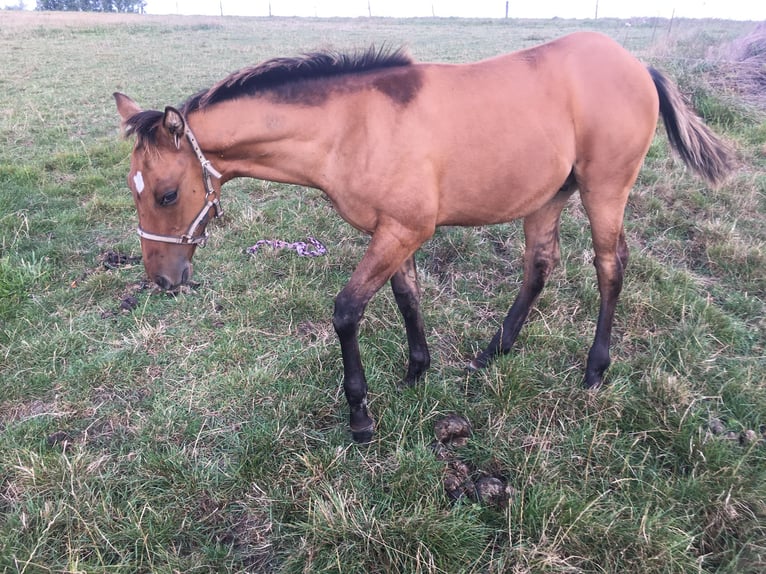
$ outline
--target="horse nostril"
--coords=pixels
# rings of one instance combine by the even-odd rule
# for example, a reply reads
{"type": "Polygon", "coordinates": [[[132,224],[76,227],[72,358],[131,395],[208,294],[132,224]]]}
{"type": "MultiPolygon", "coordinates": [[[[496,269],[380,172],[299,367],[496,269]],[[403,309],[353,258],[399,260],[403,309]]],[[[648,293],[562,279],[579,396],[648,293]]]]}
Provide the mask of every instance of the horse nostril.
{"type": "Polygon", "coordinates": [[[161,275],[157,275],[154,279],[155,283],[163,290],[171,290],[173,286],[169,279],[161,275]]]}
{"type": "Polygon", "coordinates": [[[189,266],[185,267],[182,273],[181,283],[185,285],[188,281],[189,277],[189,266]]]}

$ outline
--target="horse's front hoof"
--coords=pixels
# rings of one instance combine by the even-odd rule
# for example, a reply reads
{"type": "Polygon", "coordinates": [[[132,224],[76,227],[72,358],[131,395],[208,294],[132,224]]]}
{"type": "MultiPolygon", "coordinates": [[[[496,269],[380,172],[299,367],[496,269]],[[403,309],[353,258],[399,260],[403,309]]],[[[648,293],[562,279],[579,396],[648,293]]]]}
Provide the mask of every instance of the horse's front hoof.
{"type": "Polygon", "coordinates": [[[590,376],[586,375],[583,381],[583,388],[587,390],[593,391],[597,391],[603,384],[603,379],[601,376],[595,375],[590,376]]]}
{"type": "Polygon", "coordinates": [[[422,375],[412,376],[408,372],[407,375],[398,382],[396,386],[398,390],[403,391],[417,386],[420,380],[422,375]]]}
{"type": "Polygon", "coordinates": [[[371,443],[374,432],[374,424],[371,424],[366,427],[361,429],[357,429],[351,428],[351,433],[353,441],[359,444],[371,443]]]}
{"type": "Polygon", "coordinates": [[[404,377],[397,385],[398,390],[405,390],[414,387],[424,376],[430,365],[430,358],[427,356],[425,360],[416,361],[411,359],[404,377]]]}
{"type": "Polygon", "coordinates": [[[355,443],[363,444],[372,441],[372,436],[375,432],[375,421],[370,418],[369,416],[366,421],[360,421],[362,424],[353,425],[355,424],[350,425],[351,433],[351,437],[355,443]]]}

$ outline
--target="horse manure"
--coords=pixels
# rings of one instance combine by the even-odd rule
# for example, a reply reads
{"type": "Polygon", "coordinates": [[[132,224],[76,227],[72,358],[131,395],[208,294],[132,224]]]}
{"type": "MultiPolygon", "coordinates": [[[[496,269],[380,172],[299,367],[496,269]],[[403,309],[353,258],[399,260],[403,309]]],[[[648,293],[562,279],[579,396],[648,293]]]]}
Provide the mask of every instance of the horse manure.
{"type": "Polygon", "coordinates": [[[451,500],[456,501],[467,496],[470,498],[475,498],[475,487],[473,482],[470,477],[470,470],[467,464],[460,460],[455,459],[449,462],[445,470],[443,482],[445,491],[451,500]]]}
{"type": "Polygon", "coordinates": [[[766,447],[766,425],[762,425],[759,429],[760,433],[751,429],[747,429],[739,431],[727,429],[725,421],[719,418],[711,418],[706,425],[707,431],[707,438],[714,436],[720,439],[738,443],[741,446],[745,447],[760,441],[766,447]]]}
{"type": "Polygon", "coordinates": [[[434,426],[434,432],[436,439],[439,443],[458,447],[463,446],[467,443],[472,431],[469,421],[465,418],[456,414],[450,414],[436,422],[434,426]]]}
{"type": "Polygon", "coordinates": [[[448,447],[442,443],[437,441],[433,441],[429,446],[434,453],[437,460],[442,461],[447,461],[452,458],[452,454],[448,447]]]}
{"type": "Polygon", "coordinates": [[[132,296],[127,296],[121,300],[120,305],[121,310],[129,312],[134,310],[138,305],[138,301],[136,297],[132,296]]]}
{"type": "Polygon", "coordinates": [[[754,430],[748,429],[749,430],[742,431],[739,436],[739,443],[743,446],[747,446],[757,441],[758,439],[758,435],[754,430]]]}
{"type": "Polygon", "coordinates": [[[130,266],[141,261],[141,256],[130,256],[110,250],[101,255],[102,265],[106,268],[112,270],[117,268],[130,266]]]}
{"type": "Polygon", "coordinates": [[[47,437],[46,442],[49,447],[60,446],[63,451],[67,452],[71,449],[73,438],[72,434],[68,431],[60,430],[51,434],[47,437]]]}
{"type": "Polygon", "coordinates": [[[718,418],[712,418],[708,423],[708,428],[713,435],[719,435],[723,433],[726,429],[724,424],[722,420],[718,418]]]}
{"type": "Polygon", "coordinates": [[[128,314],[135,310],[139,305],[139,301],[136,295],[142,291],[147,290],[148,284],[146,281],[142,280],[132,284],[118,295],[119,299],[119,303],[117,309],[113,310],[105,310],[100,315],[102,319],[111,319],[120,314],[118,313],[128,314]]]}
{"type": "Polygon", "coordinates": [[[515,494],[515,490],[502,479],[476,470],[456,455],[452,448],[459,448],[466,445],[472,433],[470,422],[466,418],[456,414],[451,414],[439,420],[434,425],[434,432],[436,439],[429,445],[437,460],[445,462],[443,481],[445,492],[452,501],[456,501],[466,498],[490,506],[504,509],[515,494]],[[479,478],[473,479],[478,474],[479,478]]]}
{"type": "Polygon", "coordinates": [[[511,486],[504,483],[501,479],[491,476],[486,476],[478,479],[475,484],[476,499],[480,502],[492,506],[503,508],[507,507],[509,501],[513,499],[515,495],[515,489],[511,486]]]}

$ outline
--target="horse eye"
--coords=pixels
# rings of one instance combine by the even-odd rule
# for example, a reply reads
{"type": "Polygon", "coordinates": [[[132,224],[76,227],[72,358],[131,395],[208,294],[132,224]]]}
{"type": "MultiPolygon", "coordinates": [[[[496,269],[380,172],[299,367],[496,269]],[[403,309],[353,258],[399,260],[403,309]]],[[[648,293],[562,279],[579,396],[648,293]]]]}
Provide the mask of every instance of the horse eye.
{"type": "Polygon", "coordinates": [[[173,204],[177,200],[178,194],[178,190],[174,190],[164,193],[159,201],[159,205],[164,207],[173,204]]]}

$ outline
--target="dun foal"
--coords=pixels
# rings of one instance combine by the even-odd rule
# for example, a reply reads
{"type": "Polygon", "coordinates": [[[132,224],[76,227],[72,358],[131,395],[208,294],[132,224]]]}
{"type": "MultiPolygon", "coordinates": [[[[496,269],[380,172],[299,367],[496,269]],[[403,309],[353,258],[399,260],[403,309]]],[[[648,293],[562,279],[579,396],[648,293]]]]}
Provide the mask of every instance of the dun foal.
{"type": "Polygon", "coordinates": [[[644,66],[614,41],[598,33],[575,33],[543,45],[472,64],[454,65],[412,62],[403,52],[368,51],[359,55],[324,53],[276,59],[233,73],[209,89],[190,97],[179,109],[143,110],[125,94],[114,94],[125,135],[136,135],[128,180],[137,208],[145,271],[163,289],[173,289],[189,279],[193,252],[207,237],[206,224],[220,213],[220,185],[236,177],[249,177],[314,187],[323,191],[343,219],[371,237],[366,253],[335,301],[333,324],[340,341],[352,437],[357,441],[370,441],[375,426],[367,408],[367,386],[358,346],[358,328],[368,301],[389,280],[404,321],[409,347],[409,362],[404,382],[413,385],[430,365],[421,311],[414,253],[442,225],[480,226],[522,218],[526,242],[522,288],[498,331],[469,367],[483,368],[497,355],[509,351],[559,257],[558,221],[565,203],[577,189],[590,221],[601,302],[594,342],[587,357],[584,386],[598,387],[609,364],[610,332],[628,258],[622,214],[661,115],[671,144],[686,164],[712,184],[722,180],[733,165],[727,149],[685,105],[678,91],[660,72],[644,66]]]}

